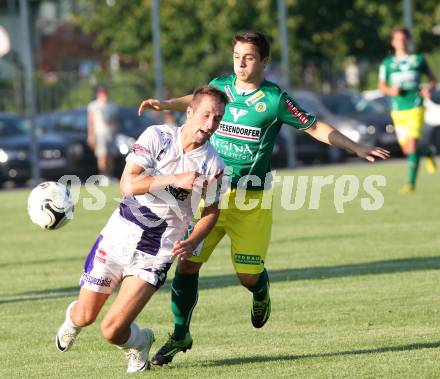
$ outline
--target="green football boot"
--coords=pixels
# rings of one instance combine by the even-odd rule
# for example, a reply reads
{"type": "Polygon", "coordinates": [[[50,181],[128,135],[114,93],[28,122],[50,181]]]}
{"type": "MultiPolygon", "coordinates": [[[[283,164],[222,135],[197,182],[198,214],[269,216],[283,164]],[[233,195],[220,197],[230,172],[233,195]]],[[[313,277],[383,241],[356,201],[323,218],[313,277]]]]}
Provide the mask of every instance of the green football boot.
{"type": "Polygon", "coordinates": [[[170,334],[166,343],[156,352],[151,361],[152,364],[161,366],[161,365],[170,363],[176,354],[181,351],[185,353],[188,350],[192,348],[193,340],[190,334],[191,333],[187,333],[184,340],[175,340],[170,334]]]}
{"type": "Polygon", "coordinates": [[[251,318],[252,324],[255,328],[259,328],[263,327],[268,320],[270,316],[271,310],[271,302],[269,292],[269,288],[265,299],[261,301],[253,300],[251,312],[251,318]]]}

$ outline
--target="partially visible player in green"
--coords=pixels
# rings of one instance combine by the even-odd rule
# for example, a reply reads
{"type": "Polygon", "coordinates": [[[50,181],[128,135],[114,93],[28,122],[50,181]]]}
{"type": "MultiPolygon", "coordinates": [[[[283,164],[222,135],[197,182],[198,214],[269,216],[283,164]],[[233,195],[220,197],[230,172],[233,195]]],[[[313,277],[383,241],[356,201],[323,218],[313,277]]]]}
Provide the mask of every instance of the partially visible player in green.
{"type": "MultiPolygon", "coordinates": [[[[284,123],[304,131],[320,141],[348,150],[369,161],[374,161],[375,157],[386,159],[390,154],[384,149],[357,144],[340,133],[331,126],[316,120],[315,116],[302,109],[298,103],[275,84],[265,80],[264,70],[269,61],[270,45],[266,36],[258,32],[248,32],[234,36],[232,43],[232,55],[235,74],[221,76],[211,81],[211,85],[225,92],[230,99],[217,132],[211,138],[211,142],[230,169],[231,189],[224,195],[220,214],[217,224],[201,245],[196,247],[183,240],[176,248],[176,252],[197,251],[190,259],[179,260],[171,290],[172,309],[175,325],[174,332],[152,359],[152,364],[161,365],[171,362],[175,354],[191,348],[192,340],[189,330],[190,319],[198,298],[198,277],[200,268],[209,258],[218,243],[227,234],[231,240],[231,258],[239,280],[253,295],[251,320],[254,327],[261,328],[270,316],[269,278],[265,267],[266,255],[270,240],[272,223],[272,210],[260,206],[265,190],[270,184],[270,158],[277,134],[284,123]],[[256,201],[260,205],[251,210],[243,210],[238,203],[248,204],[256,201]],[[245,188],[244,202],[239,200],[240,188],[245,188]]],[[[139,108],[139,114],[148,109],[183,111],[192,98],[188,96],[164,101],[150,99],[143,101],[139,108]]]]}
{"type": "Polygon", "coordinates": [[[425,58],[422,54],[411,54],[409,50],[410,34],[408,29],[400,27],[393,30],[391,43],[394,53],[385,58],[380,67],[379,76],[379,89],[386,95],[391,97],[391,114],[400,146],[408,161],[408,182],[401,189],[400,193],[409,193],[414,191],[420,159],[423,156],[427,157],[427,171],[432,174],[436,171],[436,166],[433,149],[419,142],[422,135],[424,124],[424,110],[423,99],[431,96],[436,84],[436,79],[425,58]],[[422,75],[427,75],[429,79],[429,86],[421,86],[422,75]]]}

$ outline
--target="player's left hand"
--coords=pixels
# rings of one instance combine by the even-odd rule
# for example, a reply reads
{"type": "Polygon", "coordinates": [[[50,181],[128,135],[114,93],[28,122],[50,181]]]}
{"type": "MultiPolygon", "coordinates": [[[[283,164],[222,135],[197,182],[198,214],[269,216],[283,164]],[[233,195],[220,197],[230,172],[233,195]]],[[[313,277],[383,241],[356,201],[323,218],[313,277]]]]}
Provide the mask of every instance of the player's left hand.
{"type": "Polygon", "coordinates": [[[358,149],[357,147],[356,153],[359,157],[367,160],[371,162],[374,162],[376,157],[383,159],[387,159],[391,156],[389,151],[379,147],[376,147],[364,145],[359,145],[358,149]]]}
{"type": "Polygon", "coordinates": [[[175,242],[172,251],[173,256],[174,256],[181,260],[184,260],[192,256],[192,253],[197,246],[195,246],[195,245],[191,240],[187,239],[188,240],[180,240],[175,242]]]}

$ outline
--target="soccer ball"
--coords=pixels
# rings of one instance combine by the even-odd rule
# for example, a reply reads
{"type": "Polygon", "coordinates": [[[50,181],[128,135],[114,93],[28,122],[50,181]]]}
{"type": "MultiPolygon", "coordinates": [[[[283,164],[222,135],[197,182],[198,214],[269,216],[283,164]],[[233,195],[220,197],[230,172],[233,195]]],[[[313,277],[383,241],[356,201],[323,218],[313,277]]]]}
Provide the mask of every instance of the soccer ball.
{"type": "Polygon", "coordinates": [[[32,222],[45,229],[58,229],[65,225],[73,218],[74,202],[71,194],[68,188],[64,185],[58,182],[48,181],[49,182],[44,182],[35,187],[31,192],[28,199],[28,212],[32,222]]]}

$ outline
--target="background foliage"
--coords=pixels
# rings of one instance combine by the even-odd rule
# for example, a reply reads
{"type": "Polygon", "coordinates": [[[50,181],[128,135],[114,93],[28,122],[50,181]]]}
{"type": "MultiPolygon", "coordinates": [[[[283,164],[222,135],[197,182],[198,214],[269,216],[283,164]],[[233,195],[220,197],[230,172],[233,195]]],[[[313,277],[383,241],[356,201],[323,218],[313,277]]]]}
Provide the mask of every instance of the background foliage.
{"type": "MultiPolygon", "coordinates": [[[[292,68],[291,81],[296,85],[304,84],[304,76],[308,71],[319,78],[318,83],[334,78],[343,67],[348,57],[371,62],[373,66],[386,55],[390,33],[395,26],[403,23],[402,1],[393,0],[329,0],[325,2],[318,0],[286,0],[289,47],[292,68]]],[[[280,61],[280,51],[277,4],[277,0],[213,0],[200,2],[195,0],[169,0],[160,2],[160,19],[163,49],[165,84],[186,93],[199,83],[207,81],[215,75],[230,69],[230,39],[239,30],[255,29],[263,31],[273,39],[273,61],[280,61]]],[[[153,60],[150,0],[132,0],[128,3],[115,0],[113,7],[100,0],[84,0],[74,18],[86,32],[96,34],[96,46],[110,53],[118,52],[125,60],[138,62],[149,70],[153,70],[153,60]]],[[[440,3],[434,0],[413,1],[414,41],[418,50],[427,53],[439,48],[440,37],[432,33],[434,26],[440,23],[440,3]]]]}

